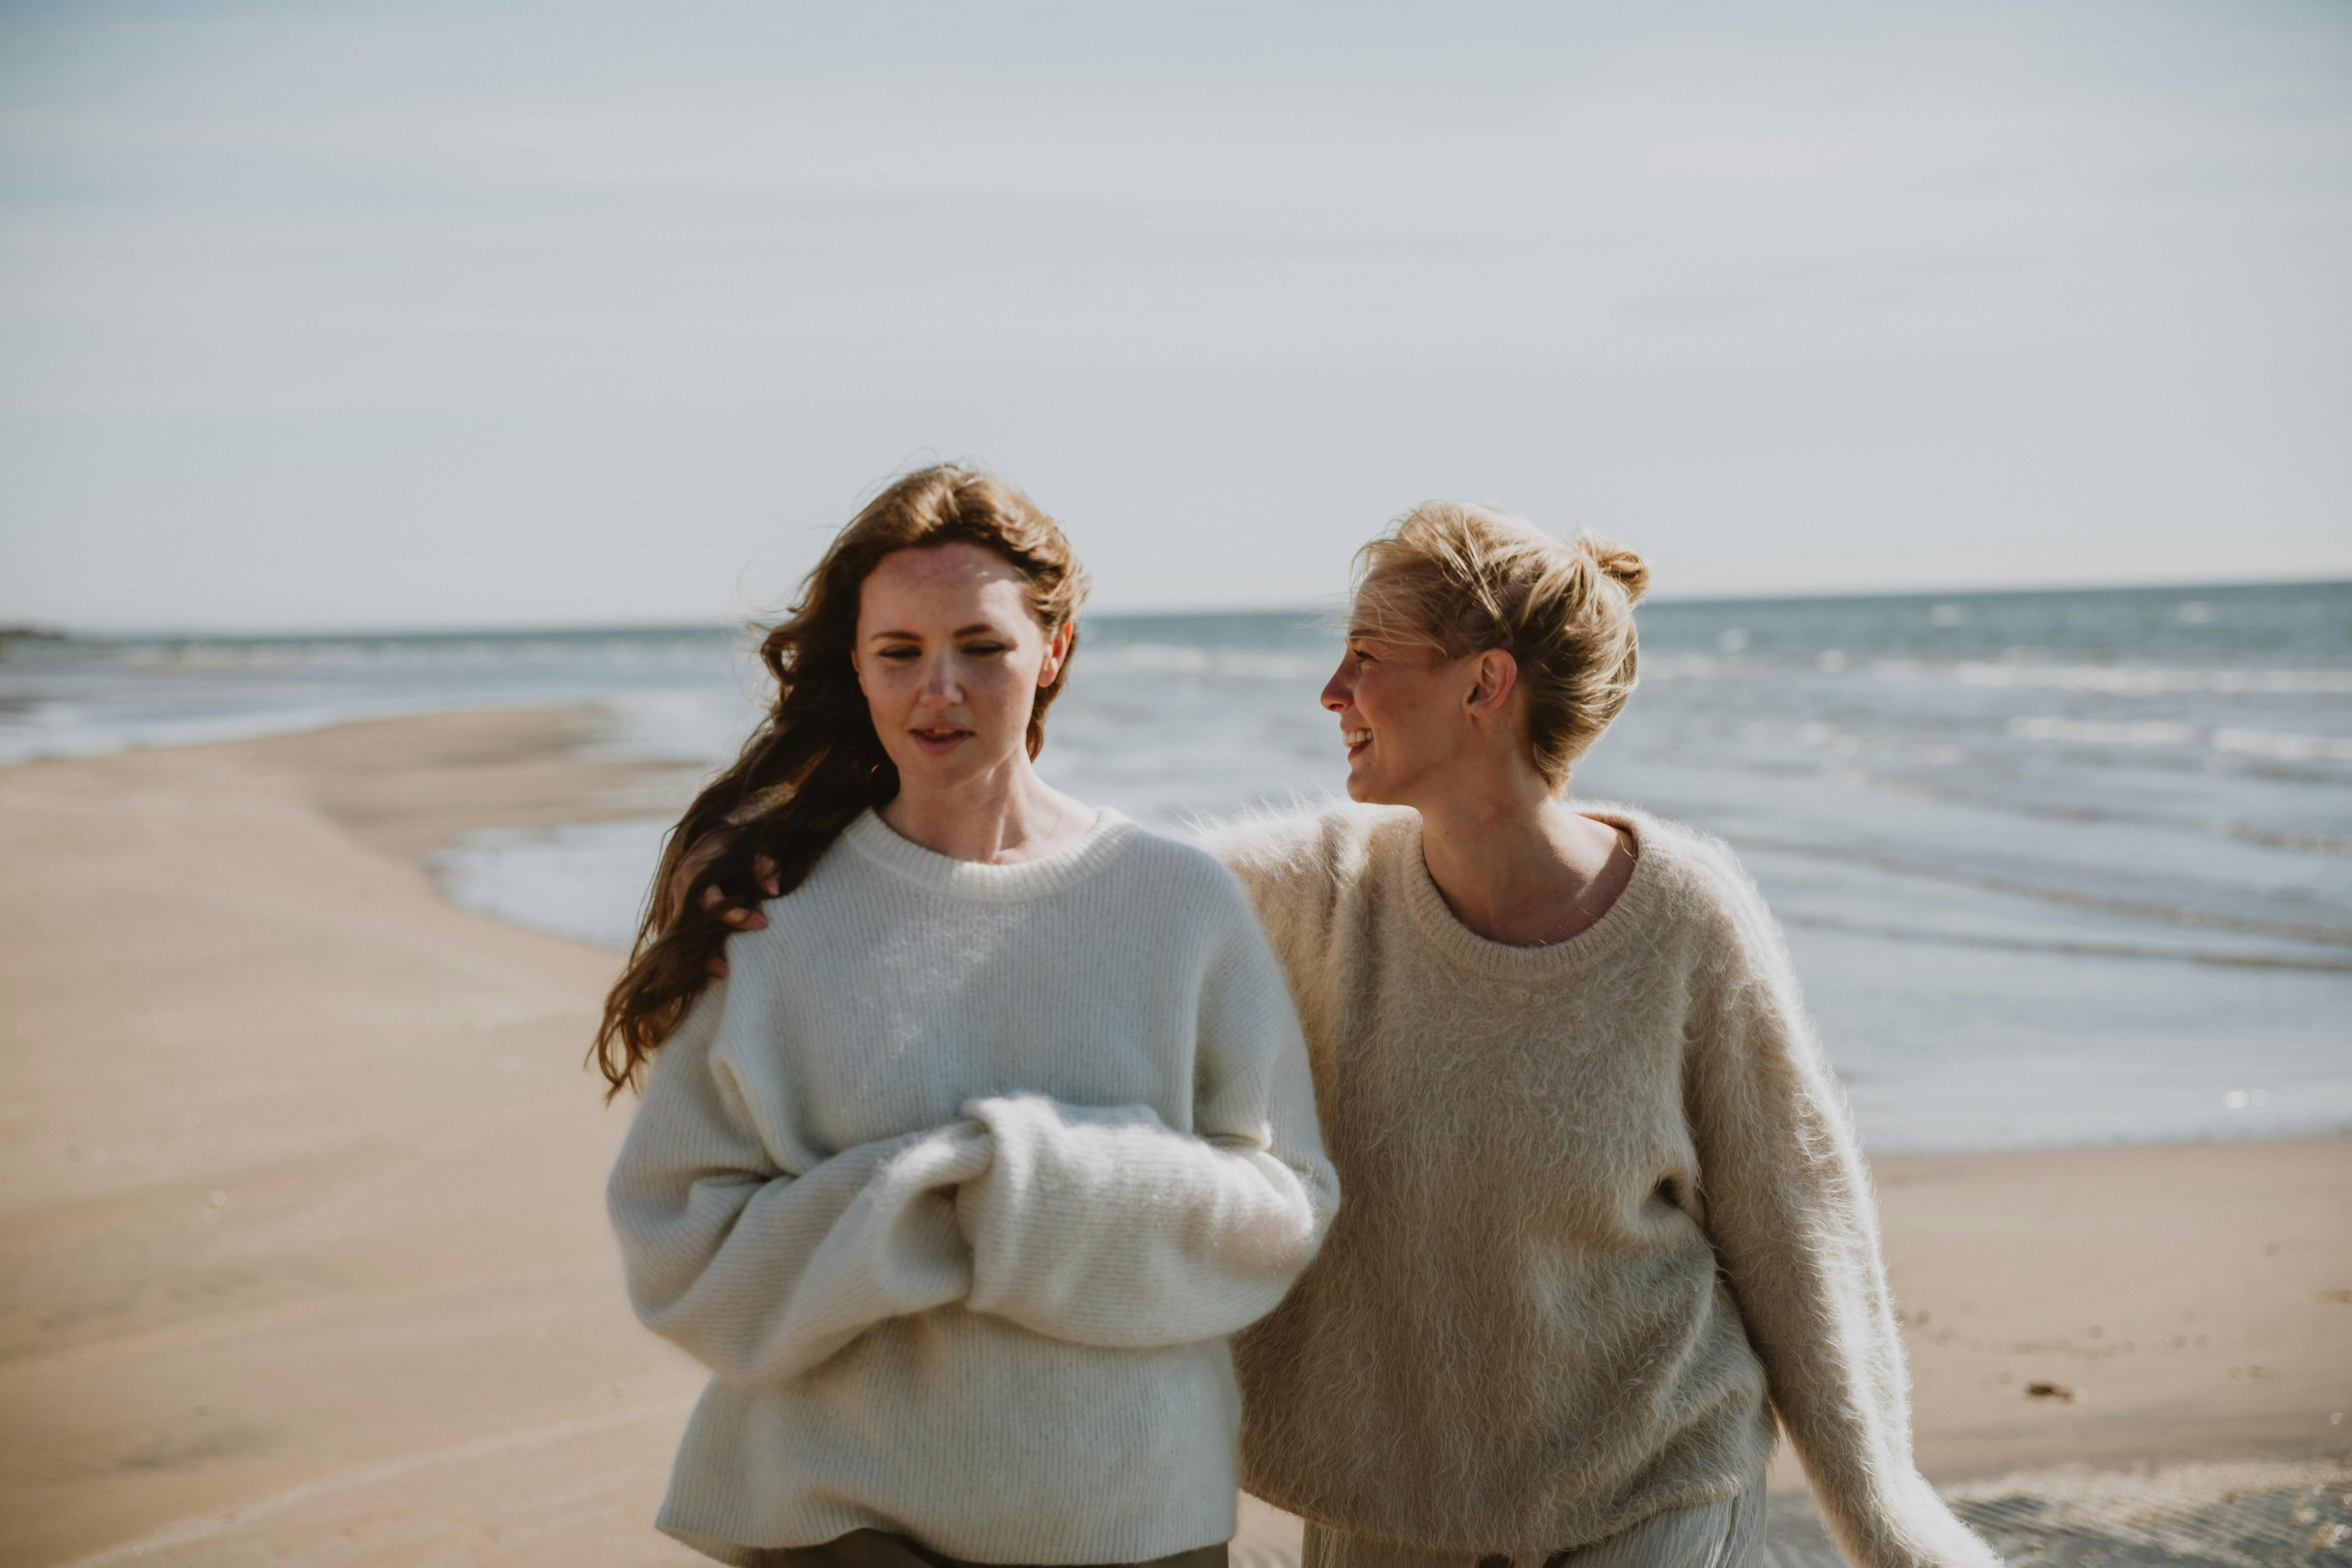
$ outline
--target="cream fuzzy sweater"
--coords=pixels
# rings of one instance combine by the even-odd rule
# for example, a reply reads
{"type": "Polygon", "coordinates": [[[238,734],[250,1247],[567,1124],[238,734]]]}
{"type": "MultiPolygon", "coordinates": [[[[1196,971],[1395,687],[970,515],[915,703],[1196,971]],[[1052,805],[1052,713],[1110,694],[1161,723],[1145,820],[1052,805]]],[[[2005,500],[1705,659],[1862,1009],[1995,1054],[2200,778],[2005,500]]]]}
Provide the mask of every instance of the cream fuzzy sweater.
{"type": "Polygon", "coordinates": [[[1139,1562],[1227,1540],[1235,1527],[1237,1394],[1227,1336],[1273,1309],[1318,1246],[1337,1201],[1332,1171],[1320,1150],[1303,1045],[1280,973],[1239,888],[1211,858],[1108,814],[1078,845],[1036,862],[1001,867],[950,860],[899,837],[870,813],[853,826],[798,889],[764,906],[769,928],[730,940],[730,979],[711,986],[657,1054],[607,1194],[634,1303],[642,1320],[714,1370],[679,1451],[659,1527],[720,1561],[749,1564],[761,1548],[820,1542],[866,1526],[901,1532],[961,1559],[1038,1564],[1139,1562]]]}
{"type": "Polygon", "coordinates": [[[1236,1342],[1245,1400],[1244,1484],[1266,1500],[1346,1531],[1443,1551],[1543,1554],[1599,1541],[1667,1510],[1728,1500],[1763,1474],[1780,1416],[1846,1554],[1865,1568],[1957,1568],[1997,1562],[1918,1476],[1911,1456],[1906,1366],[1879,1253],[1871,1193],[1834,1082],[1808,1027],[1778,928],[1726,847],[1630,809],[1579,807],[1633,834],[1639,854],[1630,884],[1601,921],[1567,942],[1527,949],[1484,940],[1456,920],[1425,870],[1417,813],[1342,805],[1319,816],[1241,825],[1210,842],[1247,886],[1288,974],[1309,1045],[1326,1140],[1349,1196],[1321,1252],[1283,1306],[1236,1342]]]}

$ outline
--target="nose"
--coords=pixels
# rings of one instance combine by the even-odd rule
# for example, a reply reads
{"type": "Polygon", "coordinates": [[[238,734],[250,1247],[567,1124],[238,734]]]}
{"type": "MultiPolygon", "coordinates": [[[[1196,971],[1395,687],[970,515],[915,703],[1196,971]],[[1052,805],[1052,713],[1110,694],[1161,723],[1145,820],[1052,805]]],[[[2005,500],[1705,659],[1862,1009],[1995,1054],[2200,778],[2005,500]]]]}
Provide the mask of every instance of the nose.
{"type": "Polygon", "coordinates": [[[1321,704],[1326,710],[1336,713],[1342,712],[1352,704],[1353,683],[1345,658],[1323,689],[1320,699],[1321,704]]]}
{"type": "Polygon", "coordinates": [[[942,653],[927,660],[919,699],[928,705],[937,707],[950,707],[962,700],[957,658],[950,653],[942,653]]]}

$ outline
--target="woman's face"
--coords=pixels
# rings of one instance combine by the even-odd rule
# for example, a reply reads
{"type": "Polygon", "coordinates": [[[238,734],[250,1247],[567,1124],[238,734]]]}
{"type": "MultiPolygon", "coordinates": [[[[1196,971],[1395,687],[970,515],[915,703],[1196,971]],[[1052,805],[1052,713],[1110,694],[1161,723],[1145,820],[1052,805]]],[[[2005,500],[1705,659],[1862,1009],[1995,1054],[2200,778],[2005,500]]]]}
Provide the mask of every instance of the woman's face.
{"type": "Polygon", "coordinates": [[[1450,659],[1425,645],[1380,638],[1352,626],[1339,666],[1322,692],[1322,705],[1339,716],[1349,763],[1348,794],[1355,802],[1412,805],[1426,796],[1434,783],[1472,741],[1469,702],[1478,685],[1477,658],[1450,659]]]}
{"type": "Polygon", "coordinates": [[[979,779],[1025,756],[1025,731],[1038,689],[1053,682],[1069,648],[1069,627],[1049,638],[1028,609],[1025,582],[1003,557],[975,544],[958,542],[886,555],[862,584],[854,664],[881,743],[899,771],[902,788],[936,790],[979,779]]]}

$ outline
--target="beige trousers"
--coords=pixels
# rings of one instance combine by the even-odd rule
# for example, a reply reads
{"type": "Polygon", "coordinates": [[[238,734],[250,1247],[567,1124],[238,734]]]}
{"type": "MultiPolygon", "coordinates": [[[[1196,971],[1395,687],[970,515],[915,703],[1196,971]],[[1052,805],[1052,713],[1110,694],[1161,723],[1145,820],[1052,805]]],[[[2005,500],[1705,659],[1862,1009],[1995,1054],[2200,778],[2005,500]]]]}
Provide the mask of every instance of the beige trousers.
{"type": "Polygon", "coordinates": [[[1669,1511],[1595,1543],[1552,1553],[1517,1555],[1439,1552],[1355,1536],[1309,1521],[1306,1527],[1301,1568],[1759,1568],[1763,1562],[1765,1490],[1759,1482],[1729,1501],[1669,1511]]]}

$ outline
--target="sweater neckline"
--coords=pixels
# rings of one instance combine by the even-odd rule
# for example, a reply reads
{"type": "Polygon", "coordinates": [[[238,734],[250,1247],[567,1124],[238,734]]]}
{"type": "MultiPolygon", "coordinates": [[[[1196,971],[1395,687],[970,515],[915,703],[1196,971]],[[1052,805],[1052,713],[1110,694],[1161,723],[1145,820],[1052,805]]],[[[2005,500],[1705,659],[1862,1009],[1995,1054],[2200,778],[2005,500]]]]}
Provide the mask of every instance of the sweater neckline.
{"type": "Polygon", "coordinates": [[[1107,865],[1139,828],[1119,812],[1098,807],[1095,823],[1075,843],[1037,859],[1003,865],[965,860],[940,854],[898,835],[869,807],[845,830],[842,841],[877,865],[940,896],[978,902],[1017,903],[1047,897],[1076,886],[1107,865]]]}
{"type": "Polygon", "coordinates": [[[1636,860],[1626,886],[1601,918],[1571,938],[1541,946],[1521,946],[1492,941],[1465,926],[1449,907],[1429,871],[1423,850],[1423,823],[1417,813],[1409,814],[1408,832],[1399,836],[1397,874],[1401,879],[1407,915],[1444,958],[1466,970],[1496,979],[1540,984],[1583,973],[1613,954],[1645,923],[1663,879],[1657,862],[1663,847],[1636,812],[1585,801],[1574,806],[1581,814],[1627,832],[1635,841],[1636,860]]]}

